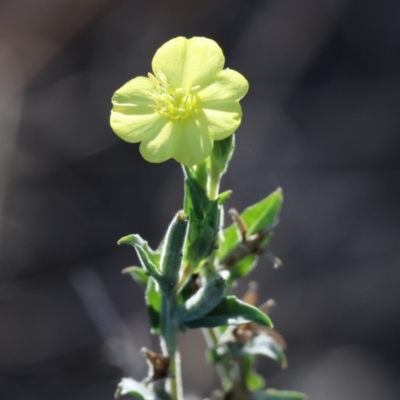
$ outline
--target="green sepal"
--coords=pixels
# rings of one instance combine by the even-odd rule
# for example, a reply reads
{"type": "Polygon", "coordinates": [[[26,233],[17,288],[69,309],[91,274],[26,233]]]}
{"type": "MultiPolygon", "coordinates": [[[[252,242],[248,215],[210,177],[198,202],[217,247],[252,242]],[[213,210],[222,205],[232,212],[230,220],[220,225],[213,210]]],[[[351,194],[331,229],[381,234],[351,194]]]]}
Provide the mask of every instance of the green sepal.
{"type": "Polygon", "coordinates": [[[122,238],[118,241],[118,245],[125,244],[129,245],[134,247],[137,253],[140,262],[142,266],[148,274],[152,276],[156,279],[162,276],[158,268],[160,258],[160,254],[152,250],[146,241],[138,234],[132,234],[122,238]]]}
{"type": "MultiPolygon", "coordinates": [[[[189,247],[188,256],[188,261],[193,264],[196,265],[202,260],[206,258],[211,254],[215,247],[216,235],[215,229],[209,226],[205,226],[203,229],[199,229],[198,236],[194,238],[189,247]]],[[[194,237],[196,235],[190,235],[194,237]]]]}
{"type": "Polygon", "coordinates": [[[251,398],[251,400],[307,400],[308,396],[302,393],[295,391],[283,391],[272,389],[268,389],[267,391],[263,391],[252,393],[251,398]]]}
{"type": "Polygon", "coordinates": [[[195,320],[187,322],[183,325],[191,329],[202,328],[211,328],[226,325],[236,325],[250,322],[254,322],[264,326],[273,327],[272,322],[269,317],[258,309],[238,299],[234,296],[227,296],[222,299],[217,306],[205,315],[195,320]]]}
{"type": "Polygon", "coordinates": [[[212,201],[209,200],[206,193],[205,188],[202,187],[197,180],[193,172],[188,168],[184,166],[185,182],[185,205],[184,210],[187,215],[191,207],[194,211],[196,217],[199,219],[203,218],[205,211],[208,210],[212,201]]]}
{"type": "Polygon", "coordinates": [[[149,278],[149,276],[143,268],[135,266],[131,266],[133,267],[128,267],[123,270],[122,273],[125,274],[129,274],[138,284],[144,288],[146,288],[149,278]]]}
{"type": "Polygon", "coordinates": [[[184,167],[185,179],[185,190],[184,211],[189,217],[188,243],[186,257],[187,261],[195,268],[199,263],[210,255],[214,251],[219,228],[219,199],[213,200],[208,199],[205,189],[200,185],[191,169],[184,167]]]}
{"type": "Polygon", "coordinates": [[[155,280],[151,278],[149,278],[146,289],[145,294],[145,299],[149,321],[152,329],[152,333],[157,334],[160,332],[160,317],[162,300],[161,298],[161,294],[157,287],[157,284],[155,280]]]}
{"type": "Polygon", "coordinates": [[[184,325],[191,321],[196,320],[209,312],[218,305],[224,295],[224,291],[226,287],[225,280],[219,276],[210,280],[206,285],[207,286],[201,288],[183,304],[177,307],[174,316],[175,321],[179,324],[184,325]]]}
{"type": "Polygon", "coordinates": [[[131,378],[123,378],[120,383],[119,383],[115,394],[115,398],[126,395],[130,395],[143,400],[159,400],[155,393],[151,390],[142,382],[137,381],[131,378]]]}
{"type": "Polygon", "coordinates": [[[189,221],[188,216],[182,212],[178,212],[175,216],[170,225],[165,236],[162,251],[160,263],[162,274],[168,285],[170,291],[174,289],[179,279],[180,271],[182,263],[183,251],[187,233],[189,221]]]}
{"type": "Polygon", "coordinates": [[[207,165],[206,161],[192,167],[191,170],[192,170],[195,177],[198,182],[203,189],[206,190],[208,174],[207,171],[207,165]]]}
{"type": "Polygon", "coordinates": [[[278,188],[277,190],[261,201],[245,209],[241,216],[247,226],[246,238],[262,230],[266,229],[270,230],[276,226],[279,222],[278,218],[283,202],[283,196],[282,189],[278,188]]]}
{"type": "Polygon", "coordinates": [[[211,160],[218,169],[220,174],[224,173],[226,170],[229,162],[233,154],[235,146],[235,138],[233,134],[228,137],[224,139],[214,141],[213,149],[211,155],[211,160]]]}

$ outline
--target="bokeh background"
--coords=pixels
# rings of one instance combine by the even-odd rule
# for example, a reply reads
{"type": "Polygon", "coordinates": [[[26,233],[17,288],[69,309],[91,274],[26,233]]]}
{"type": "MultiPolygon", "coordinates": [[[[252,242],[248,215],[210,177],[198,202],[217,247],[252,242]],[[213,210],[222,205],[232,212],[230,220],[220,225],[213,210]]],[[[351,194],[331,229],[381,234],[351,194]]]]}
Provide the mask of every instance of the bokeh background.
{"type": "MultiPolygon", "coordinates": [[[[271,248],[285,263],[276,271],[265,258],[251,278],[260,282],[262,300],[273,297],[279,304],[273,315],[276,327],[288,340],[289,369],[281,372],[264,360],[259,365],[273,387],[296,389],[309,393],[312,400],[368,400],[400,398],[400,244],[400,3],[396,0],[57,0],[3,0],[0,5],[0,399],[7,400],[110,400],[121,376],[145,377],[146,367],[140,352],[142,345],[157,350],[157,340],[149,335],[141,289],[119,270],[137,262],[133,250],[115,245],[118,238],[137,231],[156,246],[173,214],[182,206],[182,172],[173,160],[158,166],[145,163],[135,146],[120,141],[108,127],[111,94],[131,77],[147,74],[155,49],[174,36],[205,36],[215,39],[225,51],[227,66],[246,75],[251,89],[242,103],[245,117],[237,136],[237,149],[222,188],[235,191],[228,205],[241,210],[282,185],[285,193],[284,211],[271,248]]],[[[185,390],[193,398],[206,397],[219,382],[204,361],[204,343],[200,334],[188,331],[182,338],[185,390]]]]}

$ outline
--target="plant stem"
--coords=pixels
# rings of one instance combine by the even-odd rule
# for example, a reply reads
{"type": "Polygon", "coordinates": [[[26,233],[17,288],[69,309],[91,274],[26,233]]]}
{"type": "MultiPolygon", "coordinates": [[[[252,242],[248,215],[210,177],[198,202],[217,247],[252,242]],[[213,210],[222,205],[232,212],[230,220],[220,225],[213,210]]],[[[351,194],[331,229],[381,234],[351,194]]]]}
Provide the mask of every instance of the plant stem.
{"type": "MultiPolygon", "coordinates": [[[[218,166],[211,155],[209,162],[208,176],[207,185],[207,194],[210,200],[214,200],[217,198],[219,190],[221,174],[218,166]]],[[[220,377],[223,388],[227,391],[232,385],[231,372],[229,363],[223,362],[222,364],[216,365],[216,369],[220,377]]],[[[202,331],[206,341],[208,348],[212,348],[218,346],[219,335],[215,329],[211,328],[203,328],[202,331]]],[[[215,252],[209,256],[208,261],[214,270],[215,269],[214,265],[215,259],[215,252]]],[[[206,272],[205,277],[207,281],[208,275],[206,272]]]]}
{"type": "Polygon", "coordinates": [[[183,388],[182,384],[181,365],[180,354],[178,350],[176,350],[173,355],[170,356],[170,371],[173,376],[170,380],[171,384],[171,395],[172,399],[177,400],[183,400],[183,388]]]}
{"type": "Polygon", "coordinates": [[[171,376],[169,380],[170,386],[170,393],[172,400],[183,400],[183,393],[179,352],[177,348],[177,343],[178,327],[172,317],[176,302],[175,292],[169,295],[164,293],[162,299],[161,326],[162,336],[162,340],[161,342],[164,355],[168,357],[170,362],[169,369],[171,376]]]}
{"type": "MultiPolygon", "coordinates": [[[[225,390],[229,390],[232,385],[231,373],[229,364],[226,362],[221,363],[223,364],[218,364],[215,366],[219,376],[221,380],[222,385],[225,390]]],[[[208,348],[214,348],[218,343],[218,336],[213,328],[203,328],[202,331],[206,341],[208,348]]]]}

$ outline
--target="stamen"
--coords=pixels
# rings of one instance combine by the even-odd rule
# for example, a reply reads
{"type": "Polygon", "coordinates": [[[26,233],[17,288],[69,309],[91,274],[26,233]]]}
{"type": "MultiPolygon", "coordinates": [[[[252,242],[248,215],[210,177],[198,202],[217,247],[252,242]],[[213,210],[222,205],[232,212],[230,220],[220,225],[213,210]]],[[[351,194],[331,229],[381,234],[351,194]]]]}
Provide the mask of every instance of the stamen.
{"type": "Polygon", "coordinates": [[[163,116],[174,119],[184,119],[193,113],[197,112],[196,103],[197,105],[197,97],[195,93],[201,86],[196,86],[189,89],[185,89],[181,87],[177,88],[173,87],[168,81],[166,75],[161,71],[156,71],[154,75],[149,72],[148,76],[155,85],[160,93],[149,91],[145,92],[156,103],[150,107],[163,116]]]}

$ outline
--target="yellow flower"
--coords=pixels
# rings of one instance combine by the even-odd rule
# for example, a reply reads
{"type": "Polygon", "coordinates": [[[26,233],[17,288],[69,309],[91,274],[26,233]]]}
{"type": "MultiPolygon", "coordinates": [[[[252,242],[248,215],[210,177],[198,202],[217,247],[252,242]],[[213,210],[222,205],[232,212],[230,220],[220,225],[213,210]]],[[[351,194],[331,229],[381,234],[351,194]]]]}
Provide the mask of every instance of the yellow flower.
{"type": "Polygon", "coordinates": [[[169,41],[158,49],[152,61],[153,74],[149,73],[147,77],[136,77],[128,82],[115,92],[112,99],[113,107],[110,120],[111,126],[115,133],[124,140],[132,143],[141,142],[140,152],[147,161],[158,163],[172,158],[185,165],[191,166],[201,162],[211,154],[214,140],[221,140],[231,135],[240,126],[242,113],[239,101],[248,91],[248,83],[242,75],[233,70],[223,68],[225,59],[221,49],[215,41],[201,37],[186,38],[178,37],[169,41]]]}

